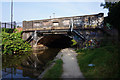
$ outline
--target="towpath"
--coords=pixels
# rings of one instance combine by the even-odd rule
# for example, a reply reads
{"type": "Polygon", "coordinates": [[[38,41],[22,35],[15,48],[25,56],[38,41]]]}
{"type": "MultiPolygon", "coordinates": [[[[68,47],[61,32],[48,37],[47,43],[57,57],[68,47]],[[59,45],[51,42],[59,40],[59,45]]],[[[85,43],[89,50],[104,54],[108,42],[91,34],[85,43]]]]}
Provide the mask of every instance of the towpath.
{"type": "Polygon", "coordinates": [[[79,65],[78,67],[77,58],[76,60],[77,53],[71,48],[66,48],[62,50],[61,51],[61,56],[62,54],[61,58],[63,61],[63,73],[61,77],[62,78],[83,78],[84,80],[84,77],[80,70],[79,65]]]}

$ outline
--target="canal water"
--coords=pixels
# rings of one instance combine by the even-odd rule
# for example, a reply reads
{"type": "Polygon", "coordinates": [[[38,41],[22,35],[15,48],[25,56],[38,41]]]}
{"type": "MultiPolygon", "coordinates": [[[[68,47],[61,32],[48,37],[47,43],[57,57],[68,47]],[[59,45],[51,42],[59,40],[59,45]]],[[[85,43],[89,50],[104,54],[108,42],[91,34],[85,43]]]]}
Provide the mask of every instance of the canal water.
{"type": "Polygon", "coordinates": [[[27,55],[11,56],[3,56],[2,59],[2,78],[4,79],[9,78],[7,79],[17,78],[15,79],[20,78],[31,79],[35,80],[44,70],[47,66],[49,62],[50,61],[54,59],[54,58],[61,49],[59,48],[47,48],[49,49],[41,50],[33,50],[32,52],[26,53],[27,55]]]}

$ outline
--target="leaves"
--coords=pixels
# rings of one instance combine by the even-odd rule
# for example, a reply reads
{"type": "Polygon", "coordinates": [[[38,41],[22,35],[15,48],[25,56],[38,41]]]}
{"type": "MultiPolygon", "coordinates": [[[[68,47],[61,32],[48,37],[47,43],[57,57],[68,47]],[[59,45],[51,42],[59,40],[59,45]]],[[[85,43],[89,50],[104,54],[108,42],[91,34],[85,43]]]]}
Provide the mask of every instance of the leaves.
{"type": "Polygon", "coordinates": [[[120,34],[120,0],[119,2],[115,2],[111,3],[112,2],[106,2],[103,6],[105,7],[103,8],[108,8],[109,12],[108,11],[108,16],[106,18],[106,22],[111,24],[114,28],[118,29],[118,30],[120,34]]]}
{"type": "MultiPolygon", "coordinates": [[[[31,48],[30,44],[26,42],[24,44],[24,41],[21,37],[21,33],[11,33],[11,34],[4,32],[2,32],[2,43],[3,49],[2,47],[3,54],[19,54],[19,52],[21,52],[30,51],[31,49],[31,48]]],[[[24,53],[23,52],[23,54],[24,54],[24,53]]]]}

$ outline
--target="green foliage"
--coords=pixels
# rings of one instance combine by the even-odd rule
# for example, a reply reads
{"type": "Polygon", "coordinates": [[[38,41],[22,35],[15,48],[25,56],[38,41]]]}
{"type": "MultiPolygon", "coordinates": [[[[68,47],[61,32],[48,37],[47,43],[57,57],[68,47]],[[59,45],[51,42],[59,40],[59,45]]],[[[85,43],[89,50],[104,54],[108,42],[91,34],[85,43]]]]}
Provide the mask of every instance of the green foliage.
{"type": "Polygon", "coordinates": [[[22,27],[18,25],[17,28],[21,28],[22,27]]]}
{"type": "Polygon", "coordinates": [[[109,23],[119,30],[120,32],[120,2],[116,3],[112,8],[111,6],[111,9],[108,14],[109,23]]]}
{"type": "Polygon", "coordinates": [[[76,51],[78,52],[78,56],[77,57],[80,68],[86,78],[119,78],[120,74],[118,73],[120,73],[119,66],[120,68],[119,61],[119,57],[118,59],[119,53],[118,54],[119,45],[109,45],[107,46],[106,44],[106,46],[98,48],[92,49],[88,49],[80,50],[76,51]],[[93,64],[96,66],[88,66],[88,64],[93,64]]]}
{"type": "Polygon", "coordinates": [[[73,39],[72,40],[73,44],[71,45],[74,46],[78,43],[73,39]]]}
{"type": "Polygon", "coordinates": [[[55,61],[55,65],[50,69],[46,72],[43,78],[60,78],[62,73],[62,67],[63,61],[60,59],[59,59],[55,61]]]}
{"type": "Polygon", "coordinates": [[[101,5],[105,7],[103,8],[108,8],[109,12],[108,13],[108,17],[106,19],[107,23],[110,23],[114,28],[115,26],[116,30],[117,28],[120,33],[120,1],[118,2],[113,2],[115,3],[107,2],[104,4],[101,5]]]}
{"type": "Polygon", "coordinates": [[[102,3],[101,6],[103,6],[105,8],[109,9],[109,12],[113,6],[116,5],[117,2],[105,2],[105,4],[102,3]]]}
{"type": "Polygon", "coordinates": [[[13,33],[14,29],[8,28],[2,28],[2,31],[9,33],[13,33]]]}
{"type": "Polygon", "coordinates": [[[31,50],[31,47],[29,43],[25,42],[24,41],[21,37],[21,32],[19,33],[12,33],[10,34],[3,31],[2,34],[2,48],[3,54],[15,54],[28,51],[31,50]]]}

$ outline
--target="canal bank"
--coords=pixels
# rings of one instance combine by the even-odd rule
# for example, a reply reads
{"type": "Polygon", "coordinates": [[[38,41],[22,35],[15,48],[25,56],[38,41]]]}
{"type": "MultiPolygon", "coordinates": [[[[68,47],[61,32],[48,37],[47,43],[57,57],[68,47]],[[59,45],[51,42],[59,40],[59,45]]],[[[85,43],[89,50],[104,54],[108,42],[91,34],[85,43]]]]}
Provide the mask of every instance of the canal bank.
{"type": "Polygon", "coordinates": [[[104,42],[104,46],[101,45],[101,47],[92,49],[80,49],[76,51],[78,53],[77,57],[78,63],[82,72],[83,72],[83,74],[87,80],[96,79],[102,79],[104,80],[110,78],[108,79],[112,79],[115,80],[113,79],[119,80],[120,78],[119,79],[120,75],[120,66],[119,62],[120,64],[119,55],[120,57],[119,53],[120,49],[119,51],[120,43],[114,44],[111,42],[104,42]]]}
{"type": "Polygon", "coordinates": [[[42,50],[41,49],[39,50],[37,49],[31,52],[26,53],[26,55],[19,55],[19,57],[12,56],[8,55],[3,56],[2,61],[3,65],[2,63],[2,75],[3,79],[8,79],[6,78],[15,79],[19,78],[22,79],[20,78],[30,79],[32,80],[37,79],[37,78],[46,68],[47,63],[52,60],[54,59],[54,58],[58,53],[61,49],[59,48],[50,48],[42,50]]]}
{"type": "Polygon", "coordinates": [[[38,76],[38,79],[41,79],[41,78],[59,78],[61,75],[62,74],[63,70],[62,70],[63,61],[61,60],[61,57],[63,56],[62,52],[61,52],[61,49],[60,51],[52,61],[49,62],[48,67],[38,76]],[[56,71],[56,68],[58,69],[58,71],[56,71]],[[57,67],[55,68],[55,67],[57,67]],[[57,77],[56,77],[57,76],[57,77]]]}

